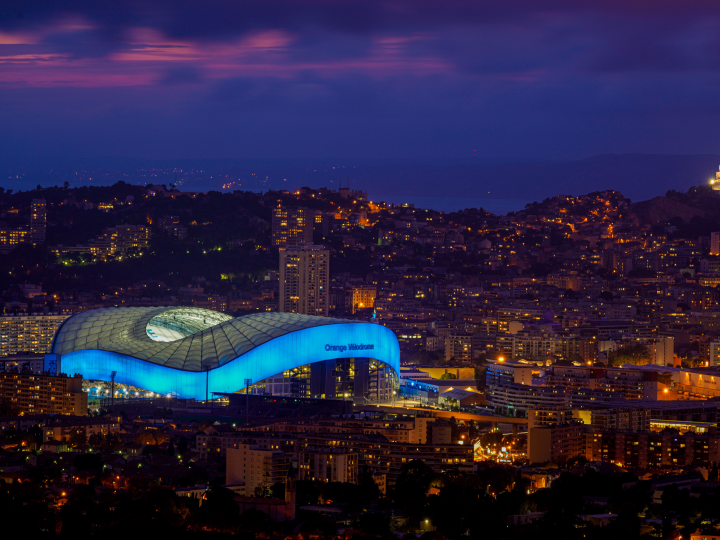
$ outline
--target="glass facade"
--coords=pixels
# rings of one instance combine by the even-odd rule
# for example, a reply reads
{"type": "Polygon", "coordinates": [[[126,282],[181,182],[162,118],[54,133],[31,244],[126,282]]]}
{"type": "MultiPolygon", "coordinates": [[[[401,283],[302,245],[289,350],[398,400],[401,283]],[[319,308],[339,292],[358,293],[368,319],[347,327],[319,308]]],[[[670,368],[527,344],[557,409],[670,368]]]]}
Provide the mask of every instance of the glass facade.
{"type": "MultiPolygon", "coordinates": [[[[397,374],[389,365],[384,362],[369,358],[341,358],[306,365],[274,375],[251,386],[250,393],[268,394],[307,398],[339,398],[351,400],[357,403],[375,403],[391,401],[399,383],[397,374]]],[[[246,393],[243,388],[240,393],[246,393]]]]}

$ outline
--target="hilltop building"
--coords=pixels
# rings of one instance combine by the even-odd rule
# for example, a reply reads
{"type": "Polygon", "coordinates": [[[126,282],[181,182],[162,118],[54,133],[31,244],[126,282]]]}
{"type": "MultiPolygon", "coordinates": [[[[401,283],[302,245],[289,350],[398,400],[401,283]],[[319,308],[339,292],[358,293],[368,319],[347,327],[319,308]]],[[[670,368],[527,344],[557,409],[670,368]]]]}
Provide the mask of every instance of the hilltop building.
{"type": "Polygon", "coordinates": [[[47,224],[46,215],[46,201],[43,199],[32,199],[30,221],[28,225],[14,226],[10,226],[6,223],[0,223],[0,253],[7,254],[20,244],[42,245],[45,241],[47,224]]]}
{"type": "Polygon", "coordinates": [[[149,247],[151,233],[150,228],[137,225],[117,225],[117,226],[105,229],[97,238],[84,245],[70,246],[59,245],[51,249],[54,255],[58,257],[74,254],[87,254],[93,258],[104,259],[110,256],[121,256],[126,254],[132,249],[140,249],[149,247]]]}

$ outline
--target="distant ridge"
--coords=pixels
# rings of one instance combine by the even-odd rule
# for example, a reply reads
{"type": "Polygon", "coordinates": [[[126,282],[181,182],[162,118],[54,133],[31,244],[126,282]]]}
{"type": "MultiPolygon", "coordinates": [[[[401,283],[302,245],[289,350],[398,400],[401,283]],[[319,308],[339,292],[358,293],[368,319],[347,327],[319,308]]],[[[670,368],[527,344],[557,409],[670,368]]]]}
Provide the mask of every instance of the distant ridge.
{"type": "Polygon", "coordinates": [[[85,168],[93,171],[95,185],[122,181],[148,183],[148,177],[136,174],[138,170],[163,169],[162,173],[152,178],[152,182],[174,182],[177,170],[201,169],[205,177],[180,177],[182,189],[204,191],[221,188],[223,182],[240,179],[239,188],[244,190],[295,189],[303,186],[336,188],[339,176],[351,176],[352,187],[366,190],[371,198],[378,200],[385,196],[465,197],[471,199],[517,199],[539,201],[557,195],[574,195],[610,189],[618,190],[634,201],[647,200],[664,194],[670,190],[684,191],[701,183],[705,184],[720,166],[720,155],[603,154],[577,160],[502,163],[494,162],[476,162],[472,159],[375,159],[353,158],[259,159],[193,159],[155,160],[130,158],[44,159],[25,165],[0,164],[0,173],[8,172],[5,180],[0,176],[0,186],[18,189],[31,189],[38,185],[60,185],[66,178],[75,179],[73,171],[85,168]]]}
{"type": "Polygon", "coordinates": [[[561,194],[574,195],[610,189],[618,190],[634,201],[647,199],[664,194],[671,189],[686,191],[689,187],[704,183],[714,174],[720,164],[720,155],[671,156],[667,155],[627,154],[622,155],[604,154],[580,160],[560,162],[543,162],[508,164],[461,165],[450,167],[435,167],[410,168],[390,174],[378,171],[360,171],[356,176],[365,173],[365,177],[358,179],[371,189],[383,189],[384,194],[399,194],[420,191],[427,195],[442,196],[463,196],[479,198],[521,198],[541,201],[545,198],[561,194]]]}

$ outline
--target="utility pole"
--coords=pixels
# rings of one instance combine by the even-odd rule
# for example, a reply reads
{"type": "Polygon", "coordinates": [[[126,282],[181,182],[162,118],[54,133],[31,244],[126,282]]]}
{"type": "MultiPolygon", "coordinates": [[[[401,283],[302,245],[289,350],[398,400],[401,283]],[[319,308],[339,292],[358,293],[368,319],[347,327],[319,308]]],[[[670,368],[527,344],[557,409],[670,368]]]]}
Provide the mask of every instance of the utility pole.
{"type": "Polygon", "coordinates": [[[250,386],[252,383],[252,379],[248,378],[247,377],[244,381],[246,388],[246,427],[249,422],[249,390],[250,386]]]}
{"type": "Polygon", "coordinates": [[[112,371],[111,374],[111,406],[114,405],[114,400],[115,384],[115,380],[117,372],[118,371],[112,371]]]}

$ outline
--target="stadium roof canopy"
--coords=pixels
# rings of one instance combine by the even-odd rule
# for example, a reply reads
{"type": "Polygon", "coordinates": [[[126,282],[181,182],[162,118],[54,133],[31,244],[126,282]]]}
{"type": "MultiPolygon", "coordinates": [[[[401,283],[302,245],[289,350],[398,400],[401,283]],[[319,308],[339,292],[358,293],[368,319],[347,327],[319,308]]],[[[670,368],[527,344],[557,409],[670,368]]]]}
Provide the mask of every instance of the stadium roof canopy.
{"type": "Polygon", "coordinates": [[[88,379],[109,380],[111,371],[117,371],[116,382],[182,397],[204,398],[207,384],[214,392],[233,392],[243,387],[245,378],[256,382],[290,369],[318,361],[352,357],[368,357],[383,361],[399,373],[399,345],[393,332],[380,325],[351,320],[283,313],[259,313],[236,318],[212,310],[178,307],[128,307],[92,310],[71,316],[58,330],[52,345],[52,354],[59,355],[61,364],[60,370],[67,373],[81,373],[88,379]]]}

